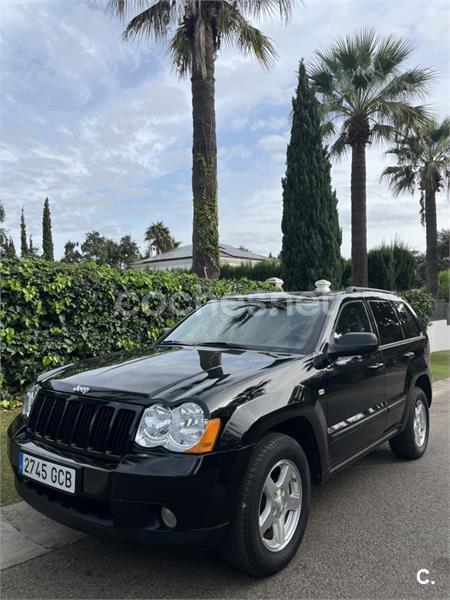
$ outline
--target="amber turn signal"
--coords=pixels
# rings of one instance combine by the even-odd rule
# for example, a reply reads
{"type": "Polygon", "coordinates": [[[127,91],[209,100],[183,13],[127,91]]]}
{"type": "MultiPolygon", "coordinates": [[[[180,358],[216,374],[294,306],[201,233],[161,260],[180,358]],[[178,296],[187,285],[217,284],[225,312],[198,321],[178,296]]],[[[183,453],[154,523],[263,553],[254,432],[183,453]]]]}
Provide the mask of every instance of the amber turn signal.
{"type": "Polygon", "coordinates": [[[220,430],[221,420],[218,418],[207,421],[205,432],[202,437],[197,444],[188,450],[187,449],[187,453],[193,453],[198,454],[210,452],[213,448],[218,436],[220,430]]]}

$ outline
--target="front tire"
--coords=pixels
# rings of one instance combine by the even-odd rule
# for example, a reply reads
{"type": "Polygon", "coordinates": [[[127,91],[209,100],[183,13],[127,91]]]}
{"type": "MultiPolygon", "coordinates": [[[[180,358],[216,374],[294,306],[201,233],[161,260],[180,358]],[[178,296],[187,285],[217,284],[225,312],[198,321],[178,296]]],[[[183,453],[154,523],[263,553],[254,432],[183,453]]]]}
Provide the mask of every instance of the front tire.
{"type": "Polygon", "coordinates": [[[392,451],[399,457],[414,460],[420,458],[425,452],[427,447],[429,435],[429,408],[427,396],[422,389],[415,387],[413,391],[412,405],[405,430],[389,442],[392,451]]]}
{"type": "Polygon", "coordinates": [[[233,519],[224,537],[219,550],[224,560],[234,567],[251,575],[261,577],[274,574],[288,564],[296,552],[302,540],[306,528],[311,502],[311,481],[309,464],[302,448],[293,438],[279,433],[270,433],[261,440],[255,448],[242,483],[233,519]]]}

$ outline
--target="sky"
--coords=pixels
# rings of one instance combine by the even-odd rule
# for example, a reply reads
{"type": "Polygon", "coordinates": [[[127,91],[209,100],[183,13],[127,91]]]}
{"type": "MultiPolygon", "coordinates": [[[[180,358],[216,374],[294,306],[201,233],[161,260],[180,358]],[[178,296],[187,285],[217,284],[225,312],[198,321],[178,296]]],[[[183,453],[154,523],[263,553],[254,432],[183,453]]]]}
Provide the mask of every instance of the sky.
{"type": "MultiPolygon", "coordinates": [[[[34,244],[40,247],[43,199],[50,198],[56,258],[62,257],[66,240],[82,241],[87,231],[96,230],[116,240],[129,232],[144,251],[145,227],[161,219],[183,245],[190,243],[192,227],[191,166],[191,105],[189,80],[180,80],[170,65],[165,45],[146,42],[125,43],[120,37],[123,25],[104,10],[104,0],[2,0],[0,24],[0,197],[6,212],[6,224],[19,250],[19,222],[22,206],[34,244]]],[[[299,2],[287,26],[275,18],[257,23],[273,40],[279,56],[276,65],[267,72],[250,57],[243,57],[231,49],[221,49],[216,65],[216,110],[217,114],[220,240],[266,255],[280,252],[282,202],[281,179],[285,171],[286,146],[289,138],[291,99],[296,87],[298,60],[312,61],[315,49],[367,26],[382,34],[396,34],[412,42],[415,48],[408,65],[435,68],[439,74],[425,102],[441,118],[449,114],[449,72],[450,20],[449,1],[371,0],[307,0],[299,2]]],[[[404,195],[395,199],[379,175],[388,163],[383,147],[369,147],[367,159],[368,247],[399,238],[420,251],[425,249],[425,232],[420,224],[418,196],[404,195]]],[[[342,254],[350,256],[350,163],[348,158],[332,164],[332,181],[337,193],[340,224],[343,231],[342,254]]],[[[441,194],[438,199],[438,228],[448,227],[448,196],[441,194]]]]}

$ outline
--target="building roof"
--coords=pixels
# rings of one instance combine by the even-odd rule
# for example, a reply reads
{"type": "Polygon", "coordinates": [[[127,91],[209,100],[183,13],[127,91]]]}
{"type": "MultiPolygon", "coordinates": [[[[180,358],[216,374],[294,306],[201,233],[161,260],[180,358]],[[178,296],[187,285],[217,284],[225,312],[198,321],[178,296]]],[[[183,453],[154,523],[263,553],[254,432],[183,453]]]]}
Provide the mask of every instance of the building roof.
{"type": "MultiPolygon", "coordinates": [[[[156,263],[179,260],[188,259],[192,259],[192,245],[188,245],[163,253],[136,262],[133,264],[140,265],[156,263]]],[[[243,260],[253,261],[258,260],[266,260],[268,257],[243,249],[234,247],[230,245],[221,243],[219,246],[220,256],[223,257],[237,258],[243,260]]]]}

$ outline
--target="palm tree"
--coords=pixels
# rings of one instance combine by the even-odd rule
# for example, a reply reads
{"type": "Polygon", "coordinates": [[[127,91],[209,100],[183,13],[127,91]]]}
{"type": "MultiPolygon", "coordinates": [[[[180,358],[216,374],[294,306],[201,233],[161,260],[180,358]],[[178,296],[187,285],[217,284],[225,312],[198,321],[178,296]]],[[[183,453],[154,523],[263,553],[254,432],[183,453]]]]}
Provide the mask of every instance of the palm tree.
{"type": "Polygon", "coordinates": [[[310,75],[322,104],[323,116],[327,121],[324,126],[326,132],[336,137],[330,151],[336,156],[344,155],[350,146],[352,154],[351,175],[352,268],[352,281],[354,285],[367,286],[366,154],[366,145],[371,142],[392,140],[397,132],[425,120],[428,114],[424,106],[412,106],[411,101],[424,94],[433,75],[432,70],[417,68],[402,69],[403,64],[412,52],[412,45],[395,36],[379,37],[371,30],[364,30],[354,35],[340,39],[330,46],[316,52],[316,58],[310,69],[310,75]]]}
{"type": "Polygon", "coordinates": [[[145,240],[148,244],[147,255],[150,255],[151,246],[154,246],[158,253],[165,253],[180,246],[180,242],[175,241],[171,234],[169,229],[165,226],[163,222],[159,221],[148,227],[145,234],[145,240]]]}
{"type": "Polygon", "coordinates": [[[123,19],[139,11],[127,24],[123,36],[127,40],[138,38],[148,38],[156,40],[169,40],[171,60],[181,76],[190,75],[191,80],[193,123],[193,156],[192,179],[193,201],[193,271],[203,277],[216,278],[219,272],[219,248],[218,225],[216,123],[215,114],[215,62],[221,43],[237,48],[244,54],[253,54],[262,65],[269,66],[275,56],[275,50],[270,40],[258,29],[250,24],[248,18],[279,11],[281,17],[287,18],[296,0],[159,0],[155,2],[148,0],[109,0],[109,8],[123,19]]]}
{"type": "Polygon", "coordinates": [[[436,299],[438,291],[438,238],[436,212],[436,193],[443,189],[449,187],[450,175],[450,119],[446,118],[440,124],[435,119],[431,119],[421,127],[406,133],[399,137],[395,146],[388,149],[386,153],[396,157],[397,165],[388,167],[384,171],[381,177],[388,178],[391,188],[396,195],[406,191],[413,193],[417,187],[420,191],[421,219],[426,228],[426,275],[427,289],[436,299]]]}

